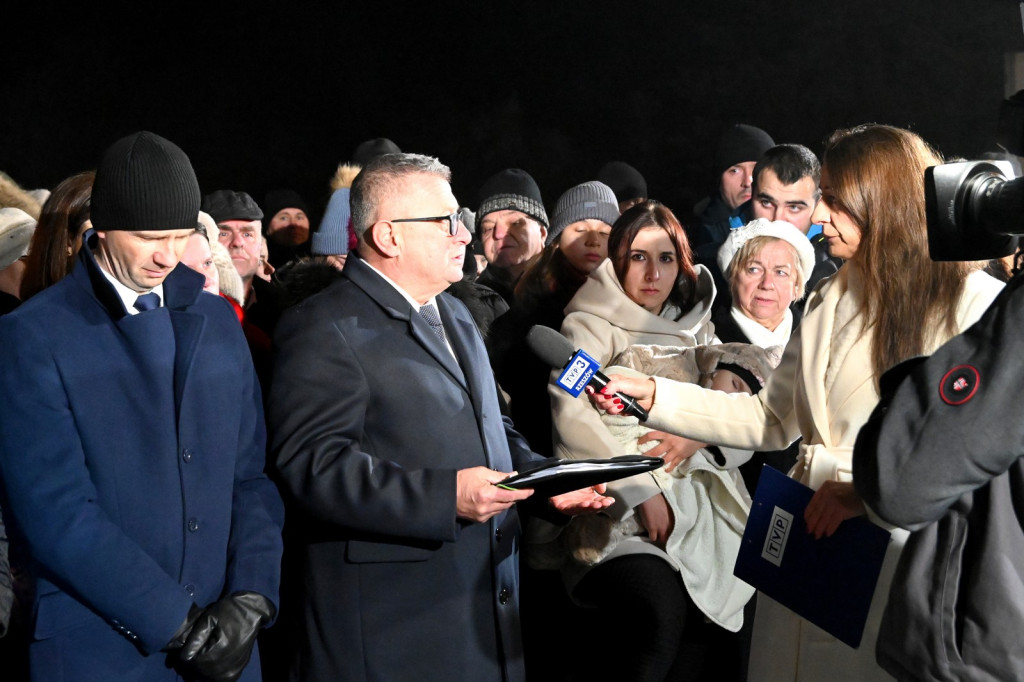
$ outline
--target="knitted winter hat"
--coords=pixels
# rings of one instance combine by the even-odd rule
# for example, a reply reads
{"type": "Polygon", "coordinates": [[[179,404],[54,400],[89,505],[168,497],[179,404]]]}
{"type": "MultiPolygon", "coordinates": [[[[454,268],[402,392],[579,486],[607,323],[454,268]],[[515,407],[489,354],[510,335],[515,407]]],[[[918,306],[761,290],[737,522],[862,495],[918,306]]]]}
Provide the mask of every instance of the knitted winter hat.
{"type": "Polygon", "coordinates": [[[90,217],[94,228],[99,231],[116,230],[147,231],[160,230],[191,229],[196,226],[200,202],[200,191],[197,179],[189,160],[183,151],[173,143],[151,132],[142,131],[120,139],[105,151],[97,169],[91,196],[91,208],[90,217]]]}
{"type": "Polygon", "coordinates": [[[797,266],[800,270],[802,283],[808,282],[815,264],[815,256],[813,246],[805,234],[788,222],[782,221],[769,221],[760,217],[748,223],[744,226],[730,231],[718,252],[717,262],[722,273],[728,276],[732,262],[736,254],[746,242],[755,237],[762,236],[774,237],[785,241],[794,247],[798,256],[797,266]]]}
{"type": "Polygon", "coordinates": [[[490,177],[481,188],[479,206],[476,212],[476,220],[481,222],[488,213],[501,210],[517,210],[536,220],[546,228],[550,226],[539,188],[534,180],[526,171],[514,168],[501,171],[490,177]]]}
{"type": "Polygon", "coordinates": [[[263,231],[266,235],[267,228],[271,220],[282,210],[288,208],[298,209],[306,213],[308,218],[309,211],[307,204],[303,199],[296,191],[289,189],[279,189],[268,192],[265,196],[262,207],[263,211],[263,231]]]}
{"type": "Polygon", "coordinates": [[[761,129],[750,125],[742,124],[736,124],[724,132],[719,140],[717,151],[715,156],[716,170],[719,175],[732,166],[741,163],[758,160],[767,150],[776,145],[768,133],[761,129]]]}
{"type": "Polygon", "coordinates": [[[264,213],[249,194],[240,191],[224,190],[219,190],[206,195],[202,199],[202,210],[210,215],[218,224],[230,220],[241,220],[245,221],[262,220],[264,213]]]}
{"type": "Polygon", "coordinates": [[[618,202],[639,198],[648,198],[648,193],[646,181],[640,172],[629,164],[619,161],[611,161],[602,166],[596,178],[610,187],[617,198],[618,202]]]}
{"type": "Polygon", "coordinates": [[[20,258],[27,254],[30,242],[36,226],[37,221],[30,215],[21,209],[12,207],[0,208],[0,270],[4,270],[20,258]]]}
{"type": "Polygon", "coordinates": [[[400,153],[401,151],[397,145],[389,139],[385,138],[375,138],[363,142],[358,145],[353,153],[351,162],[359,166],[364,166],[373,159],[379,156],[390,153],[400,153]]]}
{"type": "Polygon", "coordinates": [[[767,378],[780,361],[783,349],[781,346],[774,346],[766,349],[752,344],[740,343],[724,343],[710,346],[699,346],[694,349],[696,361],[702,377],[707,375],[717,369],[724,369],[733,372],[747,383],[753,394],[757,394],[764,385],[767,378]]]}
{"type": "Polygon", "coordinates": [[[318,228],[311,238],[311,253],[315,255],[346,255],[349,250],[349,234],[351,218],[349,199],[350,199],[350,187],[341,187],[333,192],[322,220],[318,228]]]}
{"type": "Polygon", "coordinates": [[[597,181],[589,181],[568,189],[559,199],[554,211],[550,229],[545,244],[552,244],[566,226],[578,221],[588,219],[599,219],[611,226],[619,217],[618,203],[614,192],[604,183],[597,181]]]}

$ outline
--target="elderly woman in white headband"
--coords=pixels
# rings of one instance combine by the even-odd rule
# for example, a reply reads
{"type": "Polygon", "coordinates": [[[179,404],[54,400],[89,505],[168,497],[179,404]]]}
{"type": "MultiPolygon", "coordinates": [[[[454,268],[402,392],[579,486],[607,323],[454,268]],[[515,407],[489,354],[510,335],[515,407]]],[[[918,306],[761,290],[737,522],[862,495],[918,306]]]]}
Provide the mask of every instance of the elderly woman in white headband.
{"type": "Polygon", "coordinates": [[[788,222],[757,219],[732,231],[719,250],[718,265],[728,279],[732,306],[718,306],[712,317],[718,338],[724,342],[747,342],[763,347],[785,346],[793,330],[795,320],[790,305],[803,297],[805,284],[812,272],[815,258],[812,245],[802,232],[788,222]]]}

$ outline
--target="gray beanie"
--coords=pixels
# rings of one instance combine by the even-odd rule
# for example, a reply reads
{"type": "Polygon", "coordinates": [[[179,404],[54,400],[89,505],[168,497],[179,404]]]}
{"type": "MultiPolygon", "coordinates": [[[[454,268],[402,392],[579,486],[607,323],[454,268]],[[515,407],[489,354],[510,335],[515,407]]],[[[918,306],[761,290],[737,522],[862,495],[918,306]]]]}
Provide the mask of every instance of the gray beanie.
{"type": "Polygon", "coordinates": [[[597,181],[589,181],[568,189],[559,199],[554,210],[550,229],[545,244],[550,244],[557,240],[559,235],[565,227],[575,222],[587,219],[601,220],[611,226],[619,217],[618,203],[614,192],[604,183],[597,181]]]}

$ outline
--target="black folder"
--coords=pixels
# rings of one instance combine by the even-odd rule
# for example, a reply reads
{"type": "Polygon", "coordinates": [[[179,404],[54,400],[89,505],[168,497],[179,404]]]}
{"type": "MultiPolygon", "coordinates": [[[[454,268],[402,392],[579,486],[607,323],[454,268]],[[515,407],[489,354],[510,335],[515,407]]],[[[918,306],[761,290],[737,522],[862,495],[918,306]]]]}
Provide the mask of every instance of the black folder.
{"type": "Polygon", "coordinates": [[[662,466],[664,462],[661,458],[638,455],[628,455],[605,459],[590,459],[580,460],[560,459],[552,460],[503,480],[495,485],[515,490],[526,489],[535,489],[537,494],[548,497],[590,486],[652,471],[662,466]]]}
{"type": "Polygon", "coordinates": [[[872,598],[891,534],[862,516],[844,520],[832,536],[816,539],[808,533],[803,515],[814,491],[772,467],[763,466],[734,570],[734,575],[852,647],[857,649],[861,640],[872,598]]]}

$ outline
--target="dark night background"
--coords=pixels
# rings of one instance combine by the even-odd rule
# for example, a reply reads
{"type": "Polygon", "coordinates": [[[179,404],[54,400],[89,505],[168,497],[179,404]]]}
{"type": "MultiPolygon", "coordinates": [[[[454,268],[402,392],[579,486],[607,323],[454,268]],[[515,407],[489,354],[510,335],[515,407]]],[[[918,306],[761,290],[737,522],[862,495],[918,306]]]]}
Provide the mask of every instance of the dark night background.
{"type": "Polygon", "coordinates": [[[1005,97],[1004,54],[1024,49],[1019,5],[1014,0],[793,0],[785,2],[593,2],[351,3],[187,4],[107,3],[48,10],[46,3],[7,8],[0,94],[0,168],[25,188],[52,187],[66,176],[94,166],[102,150],[119,136],[144,128],[176,141],[193,160],[204,193],[223,188],[246,190],[259,201],[273,187],[297,188],[315,210],[325,205],[334,169],[365,139],[386,135],[404,150],[434,154],[453,168],[453,187],[461,202],[475,208],[479,184],[493,172],[511,166],[526,168],[538,181],[550,210],[562,190],[593,177],[606,160],[626,160],[646,175],[652,196],[664,200],[686,220],[692,203],[712,185],[708,166],[719,132],[731,121],[764,127],[779,142],[800,142],[817,151],[835,128],[873,121],[910,127],[948,156],[975,157],[995,147],[1000,104],[1005,97]]]}

